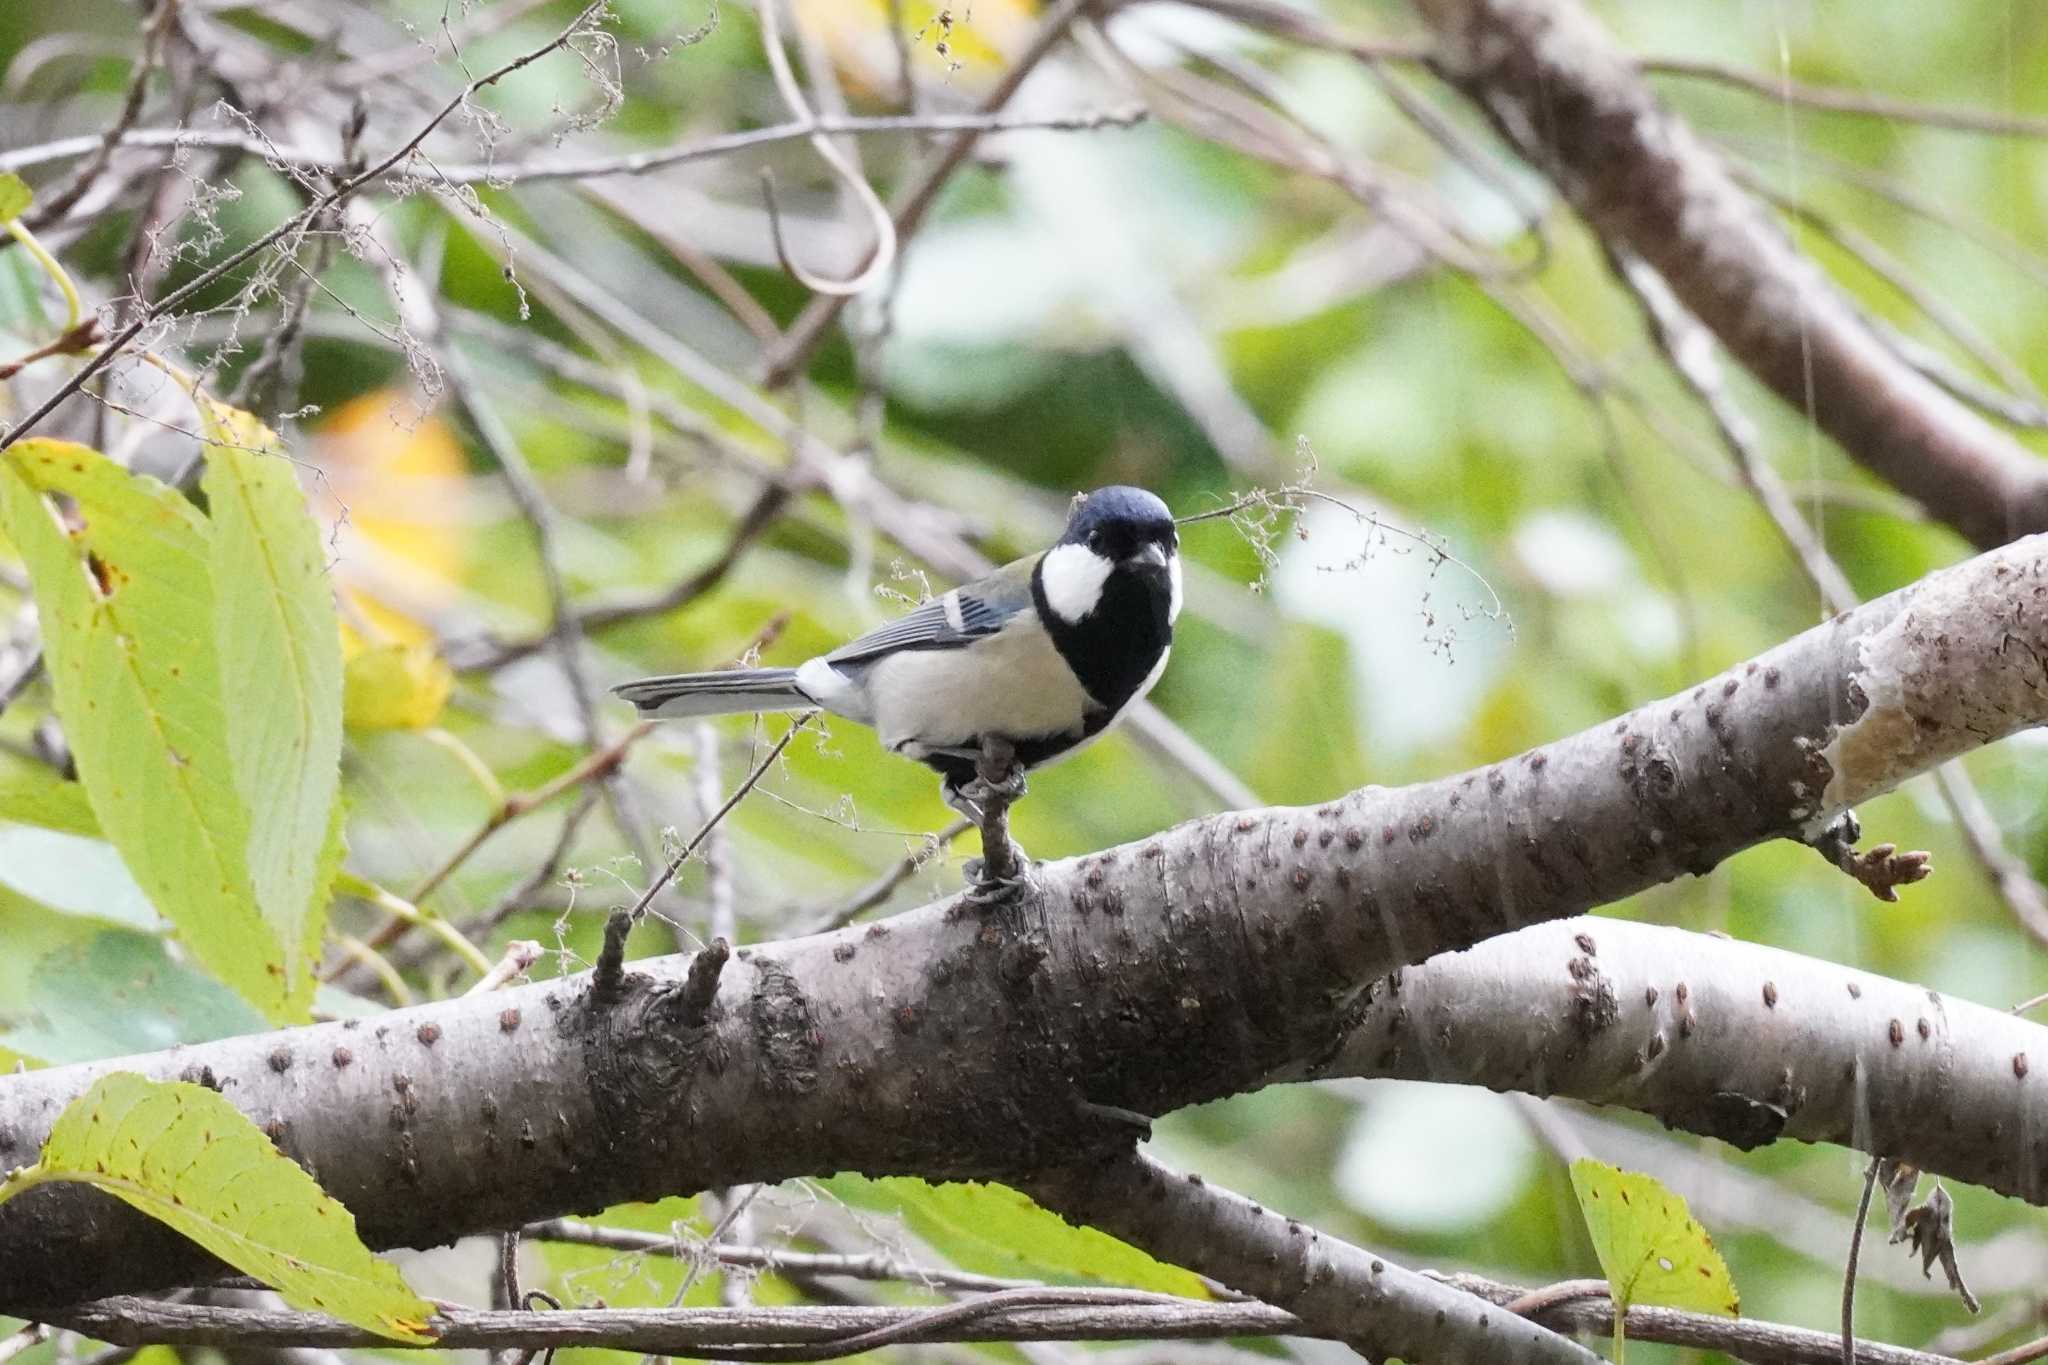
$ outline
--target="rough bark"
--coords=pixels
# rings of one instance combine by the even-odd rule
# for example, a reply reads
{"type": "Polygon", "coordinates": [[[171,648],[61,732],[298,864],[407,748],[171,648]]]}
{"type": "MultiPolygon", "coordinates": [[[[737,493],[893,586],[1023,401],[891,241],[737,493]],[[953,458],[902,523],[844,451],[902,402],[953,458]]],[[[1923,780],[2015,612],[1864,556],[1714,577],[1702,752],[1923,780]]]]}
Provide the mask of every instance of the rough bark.
{"type": "Polygon", "coordinates": [[[1596,1363],[1601,1357],[1489,1302],[1399,1266],[1189,1174],[1171,1172],[1139,1154],[1049,1174],[1029,1186],[1036,1199],[1074,1219],[1114,1233],[1172,1262],[1193,1268],[1313,1322],[1347,1321],[1355,1325],[1345,1339],[1370,1360],[1393,1356],[1409,1360],[1596,1363]]]}
{"type": "Polygon", "coordinates": [[[1764,207],[1736,185],[1717,155],[1658,101],[1628,57],[1574,0],[1414,0],[1440,39],[1436,63],[1605,240],[1645,258],[1738,360],[1794,409],[1806,413],[1851,456],[1981,547],[2048,528],[2048,465],[1914,369],[1868,325],[1852,301],[1800,252],[1764,207]]]}
{"type": "MultiPolygon", "coordinates": [[[[837,1170],[1017,1180],[1123,1154],[1135,1136],[1129,1113],[1154,1114],[1248,1088],[1285,1069],[1324,1063],[1344,1047],[1358,989],[1400,965],[1615,899],[1813,824],[1934,764],[2048,717],[2048,538],[2034,538],[1974,559],[1820,626],[1687,692],[1507,761],[1408,789],[1368,788],[1316,807],[1268,809],[1201,819],[1132,845],[1041,867],[1015,906],[979,913],[957,897],[881,923],[738,951],[701,1014],[683,990],[689,959],[648,959],[606,990],[586,976],[336,1023],[0,1079],[0,1164],[29,1160],[57,1113],[96,1076],[114,1068],[215,1083],[350,1206],[373,1246],[421,1245],[631,1199],[837,1170]]],[[[189,1280],[202,1266],[175,1237],[89,1190],[41,1187],[0,1208],[0,1301],[11,1308],[189,1280]]]]}
{"type": "Polygon", "coordinates": [[[1751,1149],[1782,1137],[1863,1148],[2040,1204],[2048,1194],[2048,1027],[1914,984],[1764,946],[1622,920],[1577,919],[1533,927],[1402,970],[1374,984],[1359,1005],[1357,1027],[1317,1075],[1383,1076],[1461,1083],[1632,1108],[1683,1129],[1751,1149]]]}

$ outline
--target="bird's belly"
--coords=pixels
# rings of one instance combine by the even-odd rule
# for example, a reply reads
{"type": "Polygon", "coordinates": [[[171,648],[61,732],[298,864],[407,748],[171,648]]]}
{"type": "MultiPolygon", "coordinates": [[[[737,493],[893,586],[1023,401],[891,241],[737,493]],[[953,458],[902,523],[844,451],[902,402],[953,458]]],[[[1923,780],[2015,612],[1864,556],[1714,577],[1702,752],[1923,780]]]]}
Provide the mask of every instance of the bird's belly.
{"type": "Polygon", "coordinates": [[[903,651],[877,662],[868,694],[878,700],[874,724],[884,744],[914,757],[929,749],[970,744],[984,734],[1024,740],[1069,733],[1080,736],[1092,703],[1040,625],[1013,626],[964,648],[903,651]]]}

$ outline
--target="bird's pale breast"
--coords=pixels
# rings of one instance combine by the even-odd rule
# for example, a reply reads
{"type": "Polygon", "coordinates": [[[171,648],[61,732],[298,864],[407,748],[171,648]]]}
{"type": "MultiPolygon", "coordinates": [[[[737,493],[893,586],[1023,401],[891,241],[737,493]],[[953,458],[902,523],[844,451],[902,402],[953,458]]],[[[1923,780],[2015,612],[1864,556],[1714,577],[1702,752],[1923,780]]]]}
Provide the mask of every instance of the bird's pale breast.
{"type": "Polygon", "coordinates": [[[873,723],[885,745],[916,756],[920,747],[963,745],[987,733],[1025,739],[1081,730],[1091,702],[1033,612],[1017,616],[1000,631],[961,649],[907,650],[876,661],[868,690],[878,704],[873,723]]]}

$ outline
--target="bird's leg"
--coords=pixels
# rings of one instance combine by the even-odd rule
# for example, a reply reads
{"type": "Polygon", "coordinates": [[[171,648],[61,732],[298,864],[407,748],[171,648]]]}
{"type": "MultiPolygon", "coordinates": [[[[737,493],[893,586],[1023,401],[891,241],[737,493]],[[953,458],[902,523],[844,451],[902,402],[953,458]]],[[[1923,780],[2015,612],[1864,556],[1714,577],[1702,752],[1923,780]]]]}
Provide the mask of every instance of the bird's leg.
{"type": "Polygon", "coordinates": [[[1029,861],[1022,848],[1008,835],[1008,808],[1026,793],[1027,785],[1011,744],[998,736],[983,736],[977,758],[975,778],[957,788],[945,786],[947,803],[977,824],[982,832],[983,857],[970,861],[967,870],[972,899],[985,903],[1009,898],[1023,883],[1029,861]]]}

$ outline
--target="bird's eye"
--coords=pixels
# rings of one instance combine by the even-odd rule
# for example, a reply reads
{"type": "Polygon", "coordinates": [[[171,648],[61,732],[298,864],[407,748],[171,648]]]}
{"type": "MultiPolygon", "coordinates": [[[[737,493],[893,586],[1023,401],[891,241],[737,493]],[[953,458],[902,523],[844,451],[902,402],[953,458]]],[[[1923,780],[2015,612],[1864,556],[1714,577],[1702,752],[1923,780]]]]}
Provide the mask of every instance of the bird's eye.
{"type": "Polygon", "coordinates": [[[1090,533],[1087,539],[1087,547],[1092,551],[1100,553],[1104,539],[1102,532],[1098,530],[1090,533]]]}

